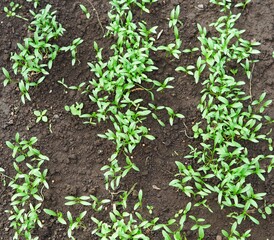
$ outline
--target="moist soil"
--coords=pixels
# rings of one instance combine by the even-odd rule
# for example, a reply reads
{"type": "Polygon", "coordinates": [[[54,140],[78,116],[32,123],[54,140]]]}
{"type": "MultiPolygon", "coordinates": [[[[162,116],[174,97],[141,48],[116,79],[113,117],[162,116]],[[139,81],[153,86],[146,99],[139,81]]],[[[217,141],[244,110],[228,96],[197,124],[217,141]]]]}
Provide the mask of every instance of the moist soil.
{"type": "MultiPolygon", "coordinates": [[[[88,209],[84,207],[65,206],[65,196],[72,195],[77,196],[93,194],[100,198],[117,199],[117,192],[130,189],[135,185],[134,190],[129,200],[129,207],[136,201],[136,193],[142,188],[144,197],[144,205],[149,204],[154,206],[154,215],[159,217],[161,222],[165,222],[191,200],[168,185],[178,171],[174,161],[187,162],[184,158],[189,152],[188,145],[198,146],[199,142],[191,138],[193,124],[201,119],[196,107],[200,98],[201,86],[190,77],[174,72],[177,66],[185,66],[194,63],[197,55],[183,54],[178,61],[162,54],[155,53],[152,57],[159,70],[152,73],[155,79],[163,80],[168,76],[174,76],[173,89],[157,94],[156,105],[168,105],[184,115],[185,119],[175,121],[173,126],[162,127],[152,119],[148,119],[146,123],[157,140],[144,142],[133,152],[132,160],[140,168],[140,172],[131,171],[123,181],[118,191],[114,192],[105,190],[103,172],[99,169],[106,164],[115,146],[106,140],[98,138],[97,134],[105,132],[111,125],[107,123],[101,123],[96,126],[84,125],[80,119],[65,111],[64,106],[79,102],[89,105],[88,98],[75,91],[68,91],[57,82],[63,78],[68,85],[76,85],[93,77],[86,62],[95,61],[94,40],[103,48],[104,57],[107,58],[110,53],[108,49],[112,40],[104,37],[103,28],[107,27],[110,6],[107,0],[92,0],[96,12],[88,1],[58,0],[60,1],[43,1],[41,7],[50,2],[57,11],[57,19],[67,31],[58,41],[59,46],[69,45],[74,38],[81,37],[85,41],[79,46],[77,56],[78,60],[75,66],[71,66],[71,58],[69,53],[63,53],[58,56],[49,75],[41,85],[31,91],[32,101],[23,105],[20,101],[19,91],[16,85],[0,86],[0,164],[9,176],[13,176],[11,151],[6,147],[5,142],[14,139],[15,133],[19,132],[21,136],[27,138],[35,135],[38,139],[37,148],[51,160],[44,165],[49,170],[48,181],[51,189],[43,191],[44,199],[43,207],[64,212],[69,210],[75,214],[88,209]],[[49,123],[36,123],[33,111],[47,109],[49,123]],[[91,13],[91,18],[87,19],[80,9],[79,4],[86,5],[91,13]]],[[[246,29],[245,38],[261,42],[259,60],[253,68],[252,81],[247,82],[247,88],[254,97],[265,91],[269,99],[274,99],[274,67],[272,55],[274,44],[274,0],[254,0],[243,12],[236,26],[240,29],[246,29]]],[[[171,9],[180,4],[182,25],[180,29],[184,49],[199,46],[197,27],[197,22],[206,27],[220,15],[219,9],[204,0],[161,0],[152,5],[150,15],[136,10],[136,20],[144,19],[150,26],[158,26],[158,31],[163,30],[162,34],[157,41],[157,45],[173,42],[173,35],[168,26],[168,19],[171,9]]],[[[0,65],[11,70],[10,53],[17,51],[17,43],[22,41],[27,35],[27,22],[17,18],[7,18],[3,9],[10,1],[2,0],[0,4],[0,65]]],[[[212,198],[209,204],[214,214],[201,208],[193,211],[192,215],[204,218],[212,227],[207,229],[205,239],[220,239],[221,230],[230,227],[230,219],[225,217],[228,212],[214,205],[216,199],[212,198]]],[[[12,238],[13,232],[9,225],[8,216],[5,210],[10,208],[10,198],[12,193],[9,187],[1,185],[0,190],[0,239],[7,240],[12,238]]],[[[45,223],[43,228],[36,230],[35,234],[42,240],[51,239],[61,240],[66,238],[66,228],[41,212],[41,218],[45,223]]],[[[266,220],[260,220],[260,226],[246,220],[239,230],[252,229],[252,239],[259,240],[274,239],[274,219],[272,215],[266,220]]],[[[80,240],[99,239],[90,233],[95,226],[90,219],[94,212],[90,210],[82,228],[75,233],[75,237],[80,240]]],[[[274,202],[274,178],[273,170],[264,183],[257,184],[258,179],[251,180],[258,191],[267,192],[269,202],[274,202]]],[[[28,10],[33,6],[21,0],[23,6],[20,12],[24,16],[29,17],[28,10]]],[[[186,225],[186,239],[197,239],[196,233],[190,231],[190,225],[186,225]]],[[[100,219],[105,219],[112,205],[108,205],[103,212],[95,215],[100,219]]],[[[259,146],[252,147],[257,154],[263,153],[266,148],[259,146]]],[[[268,114],[274,118],[274,104],[268,110],[268,114]]],[[[161,235],[151,234],[150,239],[162,239],[161,235]]],[[[5,77],[0,74],[1,82],[5,77]]]]}

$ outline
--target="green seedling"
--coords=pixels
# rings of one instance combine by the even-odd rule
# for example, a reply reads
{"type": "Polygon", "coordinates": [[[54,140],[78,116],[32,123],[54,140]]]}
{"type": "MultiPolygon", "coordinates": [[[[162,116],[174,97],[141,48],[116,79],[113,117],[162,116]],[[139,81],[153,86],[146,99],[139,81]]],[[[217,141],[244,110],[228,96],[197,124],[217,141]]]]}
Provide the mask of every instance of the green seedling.
{"type": "Polygon", "coordinates": [[[190,215],[192,216],[189,216],[195,223],[191,228],[192,231],[198,230],[198,239],[201,240],[199,239],[204,239],[205,233],[204,234],[204,229],[206,229],[210,227],[212,225],[208,224],[201,224],[206,220],[202,218],[195,218],[197,217],[190,215]]]}
{"type": "MultiPolygon", "coordinates": [[[[158,217],[153,217],[153,211],[152,213],[153,206],[148,204],[147,208],[151,216],[151,219],[147,219],[142,216],[143,215],[137,211],[142,209],[142,204],[139,203],[143,201],[143,192],[140,190],[138,195],[138,199],[133,210],[129,212],[124,208],[123,212],[119,211],[117,203],[121,205],[119,202],[115,202],[112,204],[112,208],[109,214],[109,218],[107,219],[100,220],[94,216],[91,217],[92,220],[96,225],[95,229],[91,233],[101,238],[112,239],[112,238],[135,239],[150,239],[149,236],[155,232],[162,230],[163,239],[173,239],[186,240],[184,229],[184,225],[188,217],[188,214],[191,209],[191,203],[187,203],[186,207],[178,211],[174,216],[174,217],[168,220],[167,223],[158,223],[159,219],[158,217]]],[[[118,196],[126,201],[124,205],[127,206],[128,199],[122,196],[118,196]]],[[[135,184],[128,193],[127,191],[126,194],[128,196],[135,186],[135,184]]],[[[96,198],[99,202],[101,201],[96,198]]],[[[124,193],[121,195],[125,195],[124,193]]]]}
{"type": "Polygon", "coordinates": [[[163,45],[158,47],[157,50],[162,50],[167,52],[169,56],[173,55],[176,59],[179,59],[179,57],[181,54],[180,48],[182,44],[182,42],[179,35],[179,30],[177,26],[178,24],[183,25],[181,21],[179,19],[180,11],[180,7],[179,4],[176,8],[171,11],[169,21],[169,28],[173,28],[175,39],[175,43],[171,43],[166,46],[163,45]]]}
{"type": "Polygon", "coordinates": [[[151,205],[147,205],[146,207],[149,213],[149,214],[153,214],[153,209],[155,208],[151,205]]]}
{"type": "Polygon", "coordinates": [[[8,85],[8,84],[12,82],[11,76],[10,75],[8,71],[3,67],[2,66],[2,71],[5,77],[4,81],[3,82],[4,87],[8,85]]]}
{"type": "Polygon", "coordinates": [[[169,28],[176,26],[178,23],[182,24],[179,19],[180,11],[180,6],[178,6],[180,5],[176,6],[176,8],[171,11],[169,21],[169,28]]]}
{"type": "Polygon", "coordinates": [[[237,75],[238,71],[238,69],[236,68],[232,69],[230,69],[230,71],[235,77],[237,75]]]}
{"type": "MultiPolygon", "coordinates": [[[[90,219],[95,223],[96,227],[91,233],[96,235],[102,239],[110,239],[114,238],[125,239],[142,239],[147,240],[151,239],[146,234],[151,231],[155,227],[157,222],[159,218],[155,218],[151,220],[145,219],[140,213],[136,211],[140,206],[130,213],[126,211],[120,212],[117,208],[116,204],[113,204],[113,208],[109,214],[109,219],[99,220],[94,216],[90,219]]],[[[162,226],[158,226],[158,229],[162,228],[162,226]]],[[[143,197],[139,194],[140,198],[143,197]]],[[[139,199],[139,202],[143,200],[139,199]]]]}
{"type": "Polygon", "coordinates": [[[4,186],[6,186],[7,185],[6,178],[8,178],[12,180],[12,178],[11,178],[5,174],[5,172],[4,168],[1,168],[0,166],[0,178],[3,185],[4,186]]]}
{"type": "MultiPolygon", "coordinates": [[[[48,5],[38,13],[34,13],[33,11],[30,11],[34,18],[34,20],[30,24],[29,30],[33,31],[33,37],[29,37],[24,39],[24,44],[17,43],[18,47],[21,52],[12,54],[11,59],[14,63],[13,64],[12,69],[15,75],[21,75],[21,79],[17,80],[19,89],[21,93],[21,99],[24,104],[26,99],[30,100],[29,90],[31,86],[32,87],[38,86],[44,79],[46,75],[48,75],[47,67],[51,70],[52,63],[56,57],[59,47],[55,44],[50,44],[50,39],[55,39],[59,36],[62,35],[64,30],[60,24],[56,21],[55,12],[50,11],[52,5],[48,5]],[[37,78],[36,77],[37,74],[42,74],[45,75],[37,78]],[[48,60],[47,64],[44,63],[46,58],[48,60]]],[[[10,75],[6,71],[4,72],[6,79],[4,82],[4,86],[11,82],[10,75]]]]}
{"type": "Polygon", "coordinates": [[[28,21],[28,19],[21,16],[16,13],[17,10],[23,7],[18,3],[14,3],[13,0],[11,3],[10,1],[9,7],[4,7],[4,12],[5,12],[7,17],[16,17],[22,19],[26,21],[28,21]]]}
{"type": "Polygon", "coordinates": [[[84,211],[79,214],[79,216],[74,219],[73,219],[72,215],[68,210],[67,214],[67,218],[69,222],[69,227],[67,233],[68,238],[71,238],[69,239],[75,240],[75,239],[72,234],[72,232],[76,229],[80,229],[78,228],[83,227],[82,221],[85,216],[87,213],[87,211],[84,211]]]}
{"type": "Polygon", "coordinates": [[[199,48],[195,47],[190,49],[185,49],[181,52],[187,53],[191,53],[191,54],[195,52],[199,51],[199,48]]]}
{"type": "Polygon", "coordinates": [[[63,225],[68,225],[67,235],[69,239],[75,240],[74,236],[73,235],[73,231],[80,228],[80,227],[84,227],[82,222],[83,220],[83,219],[87,213],[87,211],[84,211],[79,214],[79,216],[74,219],[70,211],[68,211],[66,215],[67,216],[68,224],[62,212],[56,211],[56,212],[50,209],[45,209],[47,208],[43,209],[45,213],[56,218],[59,223],[63,225]]]}
{"type": "Polygon", "coordinates": [[[210,0],[210,4],[211,3],[215,4],[221,7],[221,12],[225,12],[230,10],[231,6],[231,0],[210,0]]]}
{"type": "Polygon", "coordinates": [[[180,72],[180,71],[185,73],[189,75],[194,75],[194,73],[195,72],[191,71],[195,69],[195,66],[190,65],[186,67],[184,67],[180,66],[175,69],[176,71],[180,72]]]}
{"type": "Polygon", "coordinates": [[[111,201],[108,199],[106,199],[100,200],[93,195],[88,195],[90,196],[82,196],[78,197],[70,196],[65,197],[65,199],[68,201],[64,204],[69,206],[74,205],[80,205],[78,204],[85,206],[91,206],[91,207],[94,211],[99,212],[103,210],[104,206],[105,205],[110,203],[111,201]]]}
{"type": "Polygon", "coordinates": [[[176,58],[177,59],[179,59],[179,55],[181,54],[181,51],[177,49],[177,48],[176,44],[172,43],[171,43],[166,46],[160,46],[156,49],[158,50],[162,50],[167,52],[169,56],[172,56],[176,58]]]}
{"type": "Polygon", "coordinates": [[[140,2],[134,1],[133,2],[143,11],[147,13],[150,13],[149,9],[145,6],[148,4],[149,4],[159,1],[157,0],[141,0],[140,2]]]}
{"type": "Polygon", "coordinates": [[[247,4],[251,3],[252,0],[246,0],[243,2],[238,3],[234,6],[236,7],[245,9],[247,5],[247,4]]]}
{"type": "Polygon", "coordinates": [[[34,8],[37,8],[39,6],[40,2],[40,0],[25,0],[28,2],[32,2],[34,6],[34,8]]]}
{"type": "Polygon", "coordinates": [[[58,222],[64,225],[68,224],[67,223],[64,218],[63,215],[63,213],[58,211],[56,212],[52,210],[44,208],[43,211],[47,214],[51,216],[56,217],[58,222]]]}
{"type": "Polygon", "coordinates": [[[90,14],[87,9],[84,5],[81,4],[79,5],[82,11],[85,15],[87,19],[89,19],[91,15],[90,14]]]}
{"type": "Polygon", "coordinates": [[[77,48],[83,41],[83,39],[79,38],[78,38],[74,40],[73,41],[71,45],[66,47],[63,47],[59,50],[63,51],[68,52],[66,51],[71,51],[72,61],[72,66],[74,66],[76,62],[76,58],[77,48]]]}
{"type": "Polygon", "coordinates": [[[46,116],[47,110],[39,111],[40,110],[36,110],[35,109],[34,114],[37,118],[36,119],[36,123],[39,123],[40,121],[44,122],[48,122],[48,117],[46,116]]]}
{"type": "Polygon", "coordinates": [[[263,219],[267,219],[267,215],[268,216],[272,215],[273,211],[272,209],[274,208],[274,204],[268,204],[264,203],[264,204],[265,205],[260,208],[258,208],[258,211],[261,215],[263,219]]]}
{"type": "Polygon", "coordinates": [[[82,91],[82,88],[87,84],[84,82],[81,83],[77,86],[67,86],[69,85],[65,84],[64,79],[63,77],[63,79],[58,81],[58,83],[59,83],[66,88],[72,90],[82,91]]]}
{"type": "Polygon", "coordinates": [[[77,116],[81,116],[81,112],[84,106],[83,103],[80,103],[76,102],[76,103],[70,106],[65,106],[65,110],[69,112],[71,112],[72,115],[77,116]]]}
{"type": "Polygon", "coordinates": [[[237,229],[238,225],[237,222],[234,222],[231,227],[230,232],[230,233],[225,230],[222,230],[222,232],[223,236],[227,238],[229,240],[244,240],[250,237],[251,235],[251,230],[248,230],[243,233],[244,234],[239,233],[239,231],[237,229]]]}
{"type": "Polygon", "coordinates": [[[156,230],[162,229],[162,235],[164,239],[172,239],[185,240],[187,239],[184,232],[184,226],[188,217],[188,214],[191,209],[192,205],[191,202],[189,202],[184,209],[180,209],[174,216],[174,217],[168,220],[167,223],[161,223],[156,225],[151,229],[154,231],[158,231],[156,230]]]}

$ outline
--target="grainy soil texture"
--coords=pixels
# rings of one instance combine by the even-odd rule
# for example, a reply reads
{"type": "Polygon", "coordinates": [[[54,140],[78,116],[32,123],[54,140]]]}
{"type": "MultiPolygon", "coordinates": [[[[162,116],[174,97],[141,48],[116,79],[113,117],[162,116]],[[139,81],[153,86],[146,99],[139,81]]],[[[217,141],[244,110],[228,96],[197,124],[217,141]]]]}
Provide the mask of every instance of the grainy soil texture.
{"type": "MultiPolygon", "coordinates": [[[[159,217],[158,223],[167,223],[180,209],[184,209],[187,203],[193,201],[193,206],[199,199],[187,196],[169,184],[178,172],[176,161],[195,166],[195,161],[184,157],[190,153],[189,145],[199,148],[200,140],[193,138],[192,126],[201,120],[202,116],[197,107],[201,97],[202,83],[195,83],[194,77],[174,70],[179,66],[195,65],[200,52],[182,53],[178,59],[162,51],[150,51],[151,58],[158,69],[148,74],[151,78],[162,81],[168,77],[173,77],[172,88],[155,93],[154,104],[169,106],[175,111],[184,115],[183,119],[175,118],[172,127],[168,123],[168,118],[164,112],[160,112],[160,118],[167,124],[163,128],[154,118],[148,117],[144,122],[154,137],[153,141],[144,138],[130,156],[131,161],[136,164],[140,171],[131,170],[121,181],[118,189],[105,189],[105,178],[101,168],[108,163],[115,148],[113,143],[97,136],[113,128],[111,121],[102,121],[95,126],[90,124],[83,124],[84,120],[63,109],[77,102],[84,104],[83,112],[90,112],[96,109],[87,96],[79,91],[68,89],[58,82],[63,79],[68,86],[76,86],[95,77],[87,62],[96,62],[96,52],[94,48],[94,40],[102,50],[104,60],[113,54],[109,47],[117,40],[110,36],[105,36],[110,20],[108,14],[111,8],[108,0],[50,0],[42,1],[36,10],[32,2],[17,0],[22,7],[15,12],[27,19],[33,19],[29,10],[38,11],[48,4],[52,4],[52,10],[56,10],[57,20],[66,30],[63,35],[54,41],[60,46],[67,46],[78,37],[83,39],[83,43],[77,47],[76,62],[72,67],[70,52],[63,51],[58,54],[49,73],[40,85],[30,89],[31,101],[21,102],[18,85],[13,83],[4,87],[2,83],[6,77],[0,72],[0,167],[5,170],[5,176],[1,174],[0,197],[0,239],[9,240],[14,236],[14,231],[10,224],[8,211],[11,207],[11,198],[14,193],[8,184],[11,180],[7,176],[13,177],[15,173],[13,165],[12,151],[6,146],[6,141],[12,142],[17,132],[25,139],[35,136],[38,140],[34,146],[50,159],[43,164],[43,169],[48,169],[47,179],[50,189],[42,188],[43,201],[39,215],[44,227],[36,227],[32,234],[42,240],[67,240],[68,225],[62,225],[53,217],[43,212],[44,208],[65,213],[69,211],[76,217],[83,211],[87,211],[81,226],[72,232],[76,240],[84,240],[103,239],[92,232],[96,227],[91,217],[110,222],[109,213],[116,201],[120,201],[124,190],[129,192],[126,211],[133,212],[133,206],[138,200],[138,193],[141,188],[143,192],[143,205],[137,210],[147,219],[159,217]],[[110,199],[97,214],[90,206],[78,205],[65,205],[67,196],[88,196],[93,195],[100,199],[110,199]],[[49,121],[36,123],[35,110],[45,110],[49,121]],[[87,19],[79,4],[85,5],[91,16],[87,19]],[[148,214],[147,205],[153,206],[153,215],[148,214]]],[[[274,100],[274,63],[272,55],[274,48],[274,0],[254,0],[244,8],[233,8],[234,13],[242,13],[236,24],[236,28],[247,30],[243,34],[245,39],[262,43],[257,48],[261,53],[251,57],[260,61],[251,65],[251,77],[249,80],[241,70],[237,75],[238,80],[247,82],[243,89],[254,98],[258,98],[263,92],[267,92],[266,99],[274,100]]],[[[205,0],[160,0],[148,6],[150,13],[143,12],[136,6],[132,7],[134,22],[146,21],[148,26],[158,26],[155,36],[155,46],[166,45],[174,41],[173,30],[168,25],[171,9],[180,5],[180,23],[178,27],[182,44],[181,49],[200,47],[197,23],[207,28],[209,36],[216,34],[214,29],[208,25],[226,13],[220,12],[220,7],[205,0]]],[[[28,29],[29,21],[16,17],[7,17],[3,9],[11,3],[6,0],[0,0],[0,65],[12,73],[11,53],[20,52],[16,43],[23,43],[25,38],[31,34],[28,29]]],[[[207,197],[207,204],[212,211],[202,206],[192,208],[191,215],[205,219],[204,223],[212,225],[205,229],[204,239],[212,240],[228,239],[222,235],[222,229],[229,230],[234,220],[225,216],[232,212],[231,208],[221,208],[217,203],[217,194],[207,197]]],[[[242,233],[250,229],[252,235],[247,239],[260,240],[274,240],[274,218],[271,214],[264,220],[253,206],[248,213],[260,220],[259,226],[247,218],[236,229],[242,233]]],[[[264,174],[266,180],[262,181],[257,177],[252,176],[247,180],[253,185],[255,192],[266,192],[265,202],[274,204],[274,172],[264,174]]],[[[194,221],[188,217],[180,238],[190,240],[199,239],[197,230],[193,230],[194,221]]],[[[270,154],[266,144],[243,143],[253,155],[270,154]]],[[[155,232],[148,228],[143,232],[150,239],[164,239],[161,229],[155,232]]],[[[149,94],[137,88],[132,93],[134,97],[150,101],[149,94]]],[[[267,115],[274,118],[274,105],[270,104],[266,111],[267,115]]],[[[263,207],[264,201],[259,201],[259,208],[263,207]]],[[[268,127],[274,127],[272,122],[268,127]]],[[[122,206],[116,206],[122,211],[122,206]]],[[[121,237],[115,239],[128,239],[121,237]]],[[[272,132],[269,137],[274,137],[272,132]]]]}

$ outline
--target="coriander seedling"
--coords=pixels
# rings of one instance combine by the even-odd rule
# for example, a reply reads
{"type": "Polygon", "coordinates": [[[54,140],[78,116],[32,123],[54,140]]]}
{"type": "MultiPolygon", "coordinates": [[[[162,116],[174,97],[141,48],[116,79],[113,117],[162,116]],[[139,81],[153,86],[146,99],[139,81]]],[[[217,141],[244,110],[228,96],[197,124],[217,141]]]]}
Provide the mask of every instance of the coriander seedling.
{"type": "Polygon", "coordinates": [[[245,9],[247,5],[247,4],[251,3],[252,0],[246,0],[242,2],[236,4],[235,7],[241,8],[245,9]]]}
{"type": "Polygon", "coordinates": [[[221,12],[225,12],[229,10],[230,10],[231,6],[231,0],[210,0],[210,4],[211,3],[215,4],[221,7],[221,12]]]}
{"type": "Polygon", "coordinates": [[[11,84],[12,79],[11,81],[11,77],[8,71],[3,67],[2,66],[2,71],[5,77],[4,81],[3,82],[4,87],[8,85],[10,82],[11,84]]]}
{"type": "Polygon", "coordinates": [[[18,3],[14,3],[13,0],[11,3],[10,1],[9,8],[8,7],[4,7],[4,12],[5,12],[7,17],[16,17],[22,19],[26,21],[28,21],[28,19],[21,16],[16,13],[17,10],[23,7],[18,3]]]}
{"type": "Polygon", "coordinates": [[[34,8],[37,8],[39,6],[40,2],[40,0],[25,0],[28,2],[33,2],[34,8]]]}
{"type": "Polygon", "coordinates": [[[47,214],[51,216],[56,217],[58,222],[64,225],[68,224],[67,223],[64,218],[63,215],[63,213],[58,211],[55,212],[55,211],[48,209],[44,208],[43,211],[47,214]]]}
{"type": "Polygon", "coordinates": [[[39,123],[40,121],[44,122],[48,122],[48,117],[46,116],[47,110],[39,111],[40,110],[36,110],[35,109],[34,114],[37,118],[36,119],[36,123],[39,123]]]}
{"type": "Polygon", "coordinates": [[[206,220],[202,218],[196,218],[196,217],[191,215],[190,217],[194,222],[195,220],[195,223],[191,228],[192,231],[197,230],[198,230],[198,239],[203,239],[205,235],[204,230],[205,229],[209,228],[212,225],[208,224],[201,224],[206,220]]]}
{"type": "Polygon", "coordinates": [[[82,11],[85,15],[88,20],[90,18],[90,14],[87,9],[84,5],[81,4],[79,5],[82,11]]]}

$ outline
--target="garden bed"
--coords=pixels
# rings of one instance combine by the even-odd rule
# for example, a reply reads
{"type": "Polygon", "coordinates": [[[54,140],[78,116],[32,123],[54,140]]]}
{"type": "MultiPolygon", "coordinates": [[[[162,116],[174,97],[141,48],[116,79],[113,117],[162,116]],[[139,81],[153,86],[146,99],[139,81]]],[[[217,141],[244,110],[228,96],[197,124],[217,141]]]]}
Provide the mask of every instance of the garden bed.
{"type": "MultiPolygon", "coordinates": [[[[183,114],[185,118],[175,118],[173,126],[168,125],[168,116],[161,112],[160,116],[166,124],[165,128],[160,126],[156,120],[149,116],[143,123],[156,139],[152,141],[144,138],[131,154],[130,159],[140,169],[139,173],[132,170],[122,179],[117,189],[106,189],[102,167],[106,165],[115,148],[114,143],[96,136],[114,128],[110,121],[103,121],[95,125],[83,124],[83,119],[73,115],[63,108],[76,103],[84,103],[86,113],[94,109],[87,96],[78,91],[67,89],[57,81],[63,80],[69,86],[75,86],[94,77],[87,63],[96,61],[96,52],[93,47],[95,40],[102,50],[103,57],[107,59],[112,53],[109,48],[115,40],[111,37],[104,37],[109,20],[108,13],[111,7],[107,0],[85,1],[45,1],[37,9],[45,7],[48,3],[52,5],[52,9],[57,10],[57,19],[67,31],[55,41],[61,46],[67,46],[78,37],[84,40],[77,48],[76,64],[72,66],[70,52],[60,52],[44,81],[38,87],[30,89],[31,101],[21,104],[19,87],[15,83],[7,86],[0,85],[0,124],[1,128],[0,155],[0,165],[8,176],[14,176],[13,160],[10,149],[6,145],[6,141],[13,141],[15,135],[18,131],[23,138],[37,137],[36,148],[49,158],[42,167],[49,170],[47,177],[50,189],[43,189],[42,194],[44,198],[42,208],[63,212],[70,211],[74,216],[78,216],[80,212],[87,211],[82,227],[75,231],[74,238],[81,240],[101,238],[91,234],[95,227],[92,216],[107,222],[114,203],[119,200],[123,191],[130,191],[127,211],[133,212],[133,206],[138,200],[139,189],[143,190],[143,207],[139,210],[145,218],[151,218],[146,205],[153,206],[153,217],[159,217],[159,223],[165,223],[193,200],[169,184],[178,172],[176,161],[196,166],[196,161],[183,158],[190,153],[189,144],[197,148],[200,143],[199,139],[194,139],[192,128],[194,124],[201,121],[201,114],[197,107],[200,101],[202,86],[200,82],[196,85],[194,77],[174,70],[179,66],[195,65],[200,52],[190,54],[182,53],[178,59],[163,52],[150,52],[151,58],[159,69],[148,74],[152,78],[162,81],[168,77],[176,78],[170,83],[174,88],[155,93],[155,104],[169,106],[177,113],[183,114]],[[89,206],[79,205],[67,206],[65,196],[84,196],[93,195],[100,199],[111,199],[98,214],[89,206]],[[33,111],[46,109],[48,120],[37,122],[33,111]],[[92,16],[88,20],[78,4],[84,4],[92,16]]],[[[245,29],[244,38],[262,43],[257,48],[261,53],[251,58],[261,60],[253,64],[251,68],[252,79],[247,79],[244,72],[239,72],[237,79],[247,82],[243,89],[255,99],[260,97],[261,93],[266,92],[266,99],[274,99],[274,62],[272,56],[274,49],[274,35],[273,31],[274,7],[272,0],[259,1],[255,0],[244,9],[232,9],[236,13],[243,13],[235,25],[239,29],[245,29]]],[[[208,25],[225,13],[220,13],[220,8],[206,1],[159,0],[151,5],[149,14],[141,11],[137,6],[133,7],[134,21],[145,20],[150,27],[158,25],[155,46],[166,45],[174,41],[173,30],[167,25],[171,10],[180,5],[180,20],[183,24],[178,26],[182,43],[182,49],[200,47],[197,23],[207,28],[209,36],[216,33],[208,25]]],[[[10,52],[18,52],[17,43],[21,43],[28,34],[28,22],[16,17],[7,18],[3,10],[9,1],[0,1],[0,30],[1,34],[0,59],[1,66],[11,71],[12,64],[10,58],[10,52]]],[[[232,209],[221,209],[216,200],[219,196],[213,194],[206,200],[213,213],[206,208],[192,208],[191,215],[204,219],[211,227],[205,229],[205,239],[226,239],[220,230],[229,230],[234,219],[225,217],[232,209]]],[[[254,211],[254,217],[260,220],[260,226],[247,219],[236,229],[241,232],[251,229],[251,240],[273,239],[274,227],[273,214],[264,219],[254,211]]],[[[42,228],[37,227],[33,235],[43,239],[67,239],[67,226],[59,223],[52,217],[41,211],[42,228]]],[[[0,185],[0,239],[11,239],[14,233],[8,220],[9,216],[5,211],[11,209],[10,200],[13,193],[8,186],[0,185]]],[[[265,174],[265,181],[260,181],[256,175],[249,178],[256,192],[266,192],[266,203],[274,203],[274,173],[265,174]]],[[[267,144],[244,143],[253,156],[261,154],[270,154],[267,144]]],[[[190,218],[186,223],[183,232],[187,240],[197,239],[197,231],[192,231],[193,222],[190,218]]],[[[34,5],[19,0],[23,7],[18,10],[23,17],[32,18],[28,11],[34,5]]],[[[149,103],[150,97],[145,91],[136,89],[133,93],[135,98],[141,98],[149,103]]],[[[146,235],[151,239],[164,239],[161,233],[148,228],[146,235]]],[[[265,112],[274,119],[274,108],[272,103],[265,112]]],[[[6,77],[2,74],[0,78],[2,82],[6,77]]],[[[10,179],[2,177],[8,183],[10,179]]],[[[260,207],[265,203],[261,200],[260,207]]]]}

